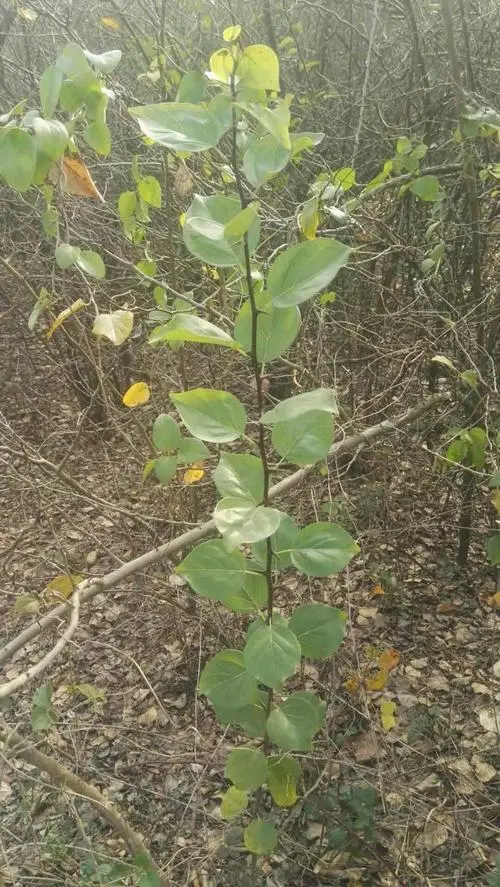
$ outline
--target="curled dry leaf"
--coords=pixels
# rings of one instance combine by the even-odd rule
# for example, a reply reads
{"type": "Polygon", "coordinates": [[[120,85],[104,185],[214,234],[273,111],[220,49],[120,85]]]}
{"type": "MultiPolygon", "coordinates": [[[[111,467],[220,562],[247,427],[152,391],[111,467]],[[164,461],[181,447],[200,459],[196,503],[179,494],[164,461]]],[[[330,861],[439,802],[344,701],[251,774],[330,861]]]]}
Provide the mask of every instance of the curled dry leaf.
{"type": "Polygon", "coordinates": [[[63,192],[76,196],[84,197],[104,203],[104,199],[98,190],[92,178],[86,165],[79,157],[75,156],[65,155],[61,163],[55,163],[49,172],[49,178],[52,183],[60,186],[63,192]]]}

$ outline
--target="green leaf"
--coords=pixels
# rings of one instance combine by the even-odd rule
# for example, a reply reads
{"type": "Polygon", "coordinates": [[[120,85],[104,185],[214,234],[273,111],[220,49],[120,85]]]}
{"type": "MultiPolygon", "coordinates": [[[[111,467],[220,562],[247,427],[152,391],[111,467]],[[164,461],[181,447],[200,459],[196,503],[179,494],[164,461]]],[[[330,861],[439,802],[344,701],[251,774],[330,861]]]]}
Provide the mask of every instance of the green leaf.
{"type": "Polygon", "coordinates": [[[263,44],[251,44],[244,49],[238,66],[239,85],[251,89],[259,90],[280,91],[279,74],[279,60],[272,48],[263,44]]]}
{"type": "Polygon", "coordinates": [[[243,170],[247,179],[256,189],[269,180],[284,168],[290,159],[291,155],[290,149],[283,146],[279,140],[269,133],[260,138],[254,138],[245,152],[243,158],[243,170]]]}
{"type": "Polygon", "coordinates": [[[281,703],[280,707],[273,710],[270,714],[267,721],[267,732],[272,742],[285,751],[307,751],[314,736],[322,726],[324,718],[324,703],[314,694],[308,691],[301,691],[290,695],[281,703]]]}
{"type": "Polygon", "coordinates": [[[76,261],[76,263],[81,269],[85,273],[97,279],[103,280],[106,275],[106,269],[103,261],[101,257],[97,252],[89,250],[82,250],[76,261]]]}
{"type": "Polygon", "coordinates": [[[114,50],[110,50],[100,54],[95,54],[84,49],[84,54],[88,62],[99,71],[103,73],[110,73],[115,70],[121,59],[122,54],[120,50],[116,49],[114,50]]]}
{"type": "Polygon", "coordinates": [[[78,45],[74,43],[68,43],[65,47],[62,53],[58,58],[56,64],[57,68],[62,71],[70,78],[75,78],[80,75],[90,71],[89,65],[82,48],[78,45]]]}
{"type": "Polygon", "coordinates": [[[64,243],[58,246],[55,251],[55,260],[58,267],[64,269],[69,267],[75,263],[80,256],[81,251],[79,247],[69,245],[71,244],[64,243]]]}
{"type": "Polygon", "coordinates": [[[46,236],[51,238],[56,237],[58,228],[59,214],[55,207],[48,207],[41,215],[41,222],[43,230],[46,236]]]}
{"type": "Polygon", "coordinates": [[[217,117],[207,109],[195,104],[180,103],[160,103],[129,108],[129,112],[138,122],[143,133],[157,143],[175,151],[184,152],[195,152],[208,150],[217,144],[223,132],[221,125],[217,117]]]}
{"type": "Polygon", "coordinates": [[[500,470],[495,472],[494,472],[490,479],[489,478],[488,486],[491,488],[499,488],[500,486],[500,470]]]}
{"type": "Polygon", "coordinates": [[[154,460],[154,471],[157,478],[162,485],[167,485],[175,475],[177,470],[178,461],[176,457],[168,456],[161,456],[154,460]]]}
{"type": "Polygon", "coordinates": [[[439,181],[436,176],[430,175],[424,175],[412,181],[409,187],[411,192],[425,202],[435,202],[441,200],[443,196],[442,190],[439,181]]]}
{"type": "Polygon", "coordinates": [[[176,98],[176,102],[181,103],[188,103],[198,105],[201,101],[203,97],[205,89],[205,80],[201,73],[195,70],[192,70],[185,73],[182,78],[179,87],[176,98]]]}
{"type": "Polygon", "coordinates": [[[253,455],[222,453],[219,463],[213,474],[213,479],[217,490],[222,497],[238,497],[252,501],[256,504],[262,503],[264,488],[264,472],[261,459],[253,455]]]}
{"type": "MultiPolygon", "coordinates": [[[[244,260],[244,253],[242,244],[231,242],[225,236],[226,225],[240,213],[241,209],[239,200],[232,198],[221,196],[204,197],[196,194],[187,212],[183,228],[183,240],[188,250],[196,257],[207,264],[225,267],[243,264],[244,260]]],[[[258,244],[260,229],[260,220],[257,214],[248,231],[247,237],[249,250],[252,254],[258,244]]]]}
{"type": "Polygon", "coordinates": [[[318,212],[319,202],[319,196],[314,196],[304,203],[297,217],[297,222],[300,230],[305,237],[309,240],[315,239],[320,220],[318,212]]]}
{"type": "Polygon", "coordinates": [[[325,136],[325,133],[317,132],[296,132],[290,134],[291,142],[291,148],[292,158],[296,158],[303,150],[309,150],[318,145],[322,142],[325,136]]]}
{"type": "Polygon", "coordinates": [[[121,193],[118,202],[118,212],[121,220],[126,221],[133,217],[135,214],[137,206],[137,195],[136,191],[127,191],[121,193]]]}
{"type": "Polygon", "coordinates": [[[235,349],[239,348],[238,343],[226,332],[210,322],[191,314],[178,313],[174,315],[169,322],[154,329],[148,337],[148,342],[153,345],[162,342],[189,342],[214,345],[235,349]]]}
{"type": "Polygon", "coordinates": [[[309,525],[298,532],[291,555],[291,559],[296,568],[307,575],[320,577],[324,577],[341,572],[359,551],[359,547],[349,534],[340,526],[326,522],[318,522],[309,525]]]}
{"type": "Polygon", "coordinates": [[[223,34],[223,39],[227,42],[235,42],[240,37],[242,29],[240,25],[234,25],[228,27],[224,29],[223,34]]]}
{"type": "Polygon", "coordinates": [[[83,137],[86,143],[97,153],[102,156],[107,156],[111,150],[111,136],[109,128],[105,122],[99,121],[95,121],[87,124],[83,132],[83,137]]]}
{"type": "Polygon", "coordinates": [[[39,318],[43,312],[53,302],[52,296],[48,290],[44,287],[42,287],[37,300],[29,316],[27,324],[30,331],[33,331],[39,318]]]}
{"type": "Polygon", "coordinates": [[[246,575],[245,557],[239,550],[228,552],[222,540],[218,539],[204,542],[196,546],[176,568],[176,572],[187,580],[194,591],[203,597],[224,602],[227,596],[233,595],[243,588],[246,575]]]}
{"type": "Polygon", "coordinates": [[[253,201],[246,207],[236,214],[224,227],[224,237],[229,243],[233,243],[241,241],[252,225],[255,221],[258,215],[259,204],[257,201],[253,201]]]}
{"type": "MultiPolygon", "coordinates": [[[[300,310],[296,307],[283,309],[273,308],[269,294],[265,292],[255,294],[255,301],[259,312],[257,322],[257,358],[260,363],[266,363],[279,357],[288,349],[295,339],[300,329],[301,321],[300,310]]],[[[248,299],[239,311],[234,328],[234,336],[248,354],[252,351],[252,312],[250,302],[248,299]]]]}
{"type": "Polygon", "coordinates": [[[40,117],[36,117],[33,122],[33,128],[35,135],[35,140],[36,150],[47,155],[52,160],[58,160],[63,154],[68,142],[68,133],[64,124],[56,120],[46,120],[40,117]]]}
{"type": "Polygon", "coordinates": [[[63,78],[63,71],[52,65],[47,67],[41,75],[39,87],[42,113],[47,118],[52,118],[58,103],[59,95],[63,78]]]}
{"type": "Polygon", "coordinates": [[[288,627],[277,624],[266,624],[262,623],[255,628],[249,636],[243,652],[244,662],[248,672],[268,687],[275,689],[281,686],[282,682],[292,675],[297,665],[300,661],[301,651],[300,645],[296,637],[288,627]]]}
{"type": "Polygon", "coordinates": [[[257,611],[263,608],[267,603],[268,592],[266,578],[263,573],[249,572],[245,572],[245,580],[243,588],[225,597],[223,602],[225,606],[237,613],[245,613],[257,611]]]}
{"type": "Polygon", "coordinates": [[[229,820],[234,818],[246,809],[248,805],[248,793],[232,785],[222,796],[222,801],[220,810],[220,814],[223,819],[229,820]]]}
{"type": "Polygon", "coordinates": [[[220,652],[205,665],[200,678],[199,687],[200,693],[204,694],[214,706],[237,711],[245,706],[256,703],[258,686],[256,679],[246,670],[241,651],[228,649],[220,652]]]}
{"type": "Polygon", "coordinates": [[[266,107],[261,104],[245,101],[238,101],[237,106],[258,121],[287,151],[291,151],[291,144],[289,132],[290,116],[290,112],[289,107],[284,100],[278,100],[273,109],[266,107]]]}
{"type": "Polygon", "coordinates": [[[312,391],[289,398],[281,402],[273,409],[263,414],[260,421],[265,425],[273,425],[277,423],[291,420],[298,419],[305,414],[312,411],[319,411],[331,414],[338,415],[338,410],[335,389],[320,388],[312,391]]]}
{"type": "MultiPolygon", "coordinates": [[[[271,545],[273,553],[272,562],[272,570],[282,570],[291,565],[291,560],[289,552],[294,548],[295,542],[299,531],[293,521],[285,514],[277,530],[271,537],[271,545]]],[[[267,560],[267,546],[265,542],[260,542],[252,545],[252,554],[259,566],[265,569],[267,560]]]]}
{"type": "Polygon", "coordinates": [[[178,448],[181,442],[181,434],[178,426],[175,420],[169,415],[162,413],[156,419],[153,425],[152,434],[152,440],[156,449],[165,452],[169,450],[173,450],[178,448]]]}
{"type": "Polygon", "coordinates": [[[0,131],[0,174],[9,186],[21,192],[26,191],[32,183],[35,174],[36,162],[36,150],[34,140],[30,134],[19,127],[9,126],[0,131]]]}
{"type": "Polygon", "coordinates": [[[312,411],[304,414],[303,416],[274,424],[272,430],[272,443],[277,452],[289,462],[301,466],[312,464],[326,457],[333,442],[334,436],[334,424],[332,416],[325,412],[312,411]]]}
{"type": "Polygon", "coordinates": [[[325,658],[332,655],[343,641],[347,615],[342,611],[323,603],[309,603],[298,607],[293,613],[289,623],[289,628],[297,637],[300,643],[303,656],[311,658],[325,658]]]}
{"type": "Polygon", "coordinates": [[[269,821],[258,818],[251,821],[244,831],[244,843],[247,850],[257,855],[269,854],[274,850],[278,842],[278,836],[275,826],[269,821]]]}
{"type": "Polygon", "coordinates": [[[265,755],[261,750],[250,748],[236,748],[231,751],[227,760],[224,772],[226,778],[232,781],[236,788],[251,791],[257,789],[266,781],[268,773],[268,763],[265,755]]]}
{"type": "Polygon", "coordinates": [[[244,407],[236,397],[228,392],[210,389],[199,388],[176,394],[171,394],[171,399],[179,412],[184,423],[192,435],[203,440],[219,443],[232,441],[238,439],[244,432],[247,419],[244,407]]]}
{"type": "Polygon", "coordinates": [[[352,251],[348,246],[334,239],[317,238],[291,247],[277,257],[272,264],[268,276],[268,288],[274,307],[283,308],[299,304],[314,296],[331,283],[341,268],[347,264],[352,251]]]}
{"type": "Polygon", "coordinates": [[[149,205],[155,208],[161,208],[162,204],[162,193],[160,183],[156,177],[151,175],[149,175],[139,179],[138,184],[138,193],[142,200],[149,205]]]}
{"type": "Polygon", "coordinates": [[[128,338],[132,331],[134,320],[134,316],[132,312],[119,309],[108,314],[99,314],[95,319],[92,332],[98,336],[103,336],[107,338],[115,345],[120,345],[128,338]]]}
{"type": "Polygon", "coordinates": [[[218,704],[215,707],[217,717],[221,723],[237,725],[241,727],[250,737],[264,737],[267,717],[267,692],[258,689],[255,694],[253,701],[241,707],[232,708],[218,704]]]}
{"type": "Polygon", "coordinates": [[[356,183],[356,173],[354,169],[350,167],[345,167],[337,170],[331,175],[331,180],[333,184],[339,186],[344,191],[350,190],[356,183]]]}
{"type": "Polygon", "coordinates": [[[256,506],[254,502],[236,497],[224,497],[218,502],[213,514],[215,523],[218,530],[224,537],[225,542],[231,546],[237,546],[242,544],[255,542],[268,537],[273,534],[279,525],[283,514],[276,509],[261,505],[256,506]]]}
{"type": "Polygon", "coordinates": [[[47,730],[57,721],[57,715],[52,705],[52,701],[53,689],[51,684],[47,683],[38,689],[33,696],[31,716],[32,724],[32,729],[36,732],[47,730]]]}
{"type": "Polygon", "coordinates": [[[179,450],[178,456],[180,464],[192,464],[193,462],[202,461],[210,456],[210,452],[203,442],[192,438],[182,438],[178,448],[179,450]]]}
{"type": "Polygon", "coordinates": [[[500,566],[500,533],[496,533],[487,539],[487,553],[489,564],[493,566],[500,566]]]}
{"type": "Polygon", "coordinates": [[[280,807],[291,807],[297,802],[297,782],[300,777],[301,769],[299,763],[293,758],[285,756],[273,756],[268,759],[268,770],[267,783],[269,791],[275,804],[280,807]]]}

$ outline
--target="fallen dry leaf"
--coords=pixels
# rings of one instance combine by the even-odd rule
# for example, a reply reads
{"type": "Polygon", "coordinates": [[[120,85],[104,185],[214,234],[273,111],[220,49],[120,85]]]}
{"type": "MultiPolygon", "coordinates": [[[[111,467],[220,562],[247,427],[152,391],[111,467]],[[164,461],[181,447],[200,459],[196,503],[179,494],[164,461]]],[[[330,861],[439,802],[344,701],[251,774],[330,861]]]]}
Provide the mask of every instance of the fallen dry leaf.
{"type": "Polygon", "coordinates": [[[448,838],[450,833],[448,826],[445,821],[434,820],[430,819],[425,824],[423,835],[423,843],[426,850],[430,851],[444,844],[448,838]]]}
{"type": "Polygon", "coordinates": [[[85,164],[79,157],[75,156],[65,155],[61,164],[56,162],[49,172],[49,179],[54,184],[59,184],[62,190],[66,193],[76,196],[84,197],[96,200],[105,203],[104,199],[98,190],[85,164]]]}
{"type": "Polygon", "coordinates": [[[473,767],[477,777],[481,783],[485,783],[490,782],[496,775],[496,769],[492,766],[478,757],[477,755],[473,755],[471,761],[473,767]]]}
{"type": "Polygon", "coordinates": [[[376,758],[379,752],[376,736],[373,732],[367,731],[356,736],[350,744],[354,752],[355,758],[357,762],[365,762],[376,758]]]}
{"type": "Polygon", "coordinates": [[[496,609],[500,609],[500,591],[497,591],[496,593],[486,598],[486,603],[490,606],[496,609]]]}
{"type": "Polygon", "coordinates": [[[381,669],[376,672],[374,676],[366,679],[365,684],[367,690],[372,692],[376,692],[384,689],[387,683],[388,677],[388,673],[385,669],[381,669]]]}
{"type": "Polygon", "coordinates": [[[383,596],[385,593],[385,591],[381,584],[377,584],[374,588],[372,592],[372,596],[383,596]]]}
{"type": "Polygon", "coordinates": [[[478,715],[479,721],[485,731],[495,733],[500,733],[500,714],[496,713],[493,707],[489,708],[485,708],[479,711],[478,715]]]}
{"type": "Polygon", "coordinates": [[[138,717],[138,723],[145,726],[151,726],[156,722],[158,715],[157,709],[153,706],[150,707],[138,717]]]}
{"type": "Polygon", "coordinates": [[[389,672],[395,668],[399,664],[400,660],[400,654],[396,649],[392,648],[384,651],[378,658],[378,662],[380,669],[389,672]]]}
{"type": "Polygon", "coordinates": [[[388,731],[394,728],[397,723],[395,715],[396,708],[396,704],[389,700],[382,699],[380,702],[380,713],[382,726],[384,730],[388,731]]]}

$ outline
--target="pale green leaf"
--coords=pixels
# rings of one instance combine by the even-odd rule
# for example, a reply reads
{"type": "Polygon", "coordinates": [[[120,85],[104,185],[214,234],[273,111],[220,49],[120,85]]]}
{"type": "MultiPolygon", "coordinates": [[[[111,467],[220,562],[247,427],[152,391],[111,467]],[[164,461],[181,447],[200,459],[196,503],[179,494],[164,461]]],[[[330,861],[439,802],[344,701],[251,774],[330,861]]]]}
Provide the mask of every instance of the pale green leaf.
{"type": "Polygon", "coordinates": [[[265,44],[253,44],[245,47],[238,65],[239,85],[247,88],[279,92],[280,88],[279,75],[279,60],[273,49],[265,44]]]}
{"type": "Polygon", "coordinates": [[[263,752],[257,749],[251,748],[236,748],[231,751],[227,760],[224,772],[225,777],[233,782],[236,787],[247,791],[251,791],[260,787],[266,780],[268,772],[268,764],[267,759],[263,752]]]}
{"type": "Polygon", "coordinates": [[[279,707],[270,712],[267,722],[267,730],[270,740],[284,751],[308,751],[312,740],[323,724],[325,704],[314,694],[308,691],[301,691],[292,694],[283,701],[279,707]]]}
{"type": "Polygon", "coordinates": [[[248,793],[232,785],[222,796],[222,799],[220,811],[221,818],[227,820],[231,820],[244,811],[248,805],[248,793]]]}
{"type": "Polygon", "coordinates": [[[98,336],[103,336],[109,339],[115,345],[121,345],[129,336],[133,330],[134,317],[133,312],[119,309],[110,313],[97,315],[93,327],[93,333],[98,336]]]}
{"type": "Polygon", "coordinates": [[[103,261],[101,257],[97,252],[90,250],[82,250],[76,261],[76,263],[81,269],[85,273],[97,279],[101,280],[105,278],[106,274],[106,269],[103,261]]]}
{"type": "Polygon", "coordinates": [[[258,818],[251,821],[244,831],[244,843],[247,850],[256,855],[270,854],[275,848],[278,842],[278,835],[275,826],[270,822],[266,820],[258,818]]]}
{"type": "Polygon", "coordinates": [[[331,414],[338,415],[338,409],[336,395],[334,389],[319,388],[315,390],[292,397],[280,402],[275,408],[263,414],[261,421],[263,425],[273,425],[277,423],[301,418],[305,413],[313,411],[319,411],[331,414]]]}
{"type": "Polygon", "coordinates": [[[267,783],[269,791],[275,804],[280,807],[291,807],[297,802],[297,784],[301,771],[298,761],[294,758],[280,755],[281,756],[273,756],[268,759],[268,768],[267,783]]]}
{"type": "Polygon", "coordinates": [[[222,497],[238,497],[252,501],[256,504],[262,502],[264,487],[264,472],[261,459],[253,455],[222,453],[219,463],[213,474],[213,479],[218,492],[222,497]]]}
{"type": "Polygon", "coordinates": [[[300,660],[301,650],[298,640],[288,627],[277,624],[268,624],[260,623],[256,627],[249,636],[243,652],[244,662],[247,669],[259,682],[275,689],[279,687],[284,680],[292,675],[300,660]]]}
{"type": "Polygon", "coordinates": [[[36,162],[36,151],[34,139],[27,131],[15,126],[9,126],[0,131],[0,174],[9,186],[21,192],[26,191],[32,183],[35,174],[36,162]]]}
{"type": "Polygon", "coordinates": [[[226,332],[210,322],[192,314],[176,313],[169,322],[154,329],[150,334],[148,338],[149,343],[153,345],[163,342],[189,342],[214,345],[235,349],[239,348],[238,343],[226,332]]]}
{"type": "Polygon", "coordinates": [[[181,442],[181,434],[178,426],[175,420],[169,415],[162,413],[156,419],[153,425],[152,434],[152,440],[154,445],[157,450],[165,452],[169,450],[173,450],[178,448],[181,442]]]}
{"type": "Polygon", "coordinates": [[[243,170],[246,177],[251,184],[257,188],[267,182],[287,165],[291,155],[290,149],[283,146],[282,142],[269,133],[260,138],[255,137],[246,150],[243,157],[243,170]]]}
{"type": "MultiPolygon", "coordinates": [[[[264,363],[274,360],[282,355],[291,345],[300,331],[301,317],[299,307],[281,309],[273,307],[269,294],[265,292],[255,294],[255,302],[259,312],[257,319],[257,358],[260,363],[264,363]]],[[[253,321],[250,301],[248,299],[239,311],[234,328],[234,336],[248,354],[252,350],[252,325],[253,321]]]]}
{"type": "Polygon", "coordinates": [[[312,297],[328,286],[349,260],[352,250],[347,246],[334,239],[319,238],[290,247],[276,258],[270,268],[267,284],[274,306],[281,308],[297,305],[312,297]]]}
{"type": "Polygon", "coordinates": [[[340,526],[326,522],[318,522],[309,525],[299,531],[294,542],[294,547],[290,554],[292,562],[296,568],[307,575],[320,577],[324,577],[341,572],[359,551],[359,547],[349,534],[340,526]]]}
{"type": "Polygon", "coordinates": [[[217,144],[222,134],[223,130],[217,117],[207,109],[195,104],[180,103],[160,103],[129,108],[129,112],[138,122],[143,133],[157,143],[176,151],[185,152],[195,152],[208,150],[217,144]]]}
{"type": "MultiPolygon", "coordinates": [[[[240,214],[241,208],[239,200],[219,195],[206,197],[196,194],[187,212],[183,228],[183,239],[187,248],[197,258],[209,265],[228,266],[241,265],[244,261],[244,253],[242,244],[228,240],[225,234],[227,224],[240,214]]],[[[260,218],[256,214],[247,233],[248,248],[252,254],[258,244],[260,229],[260,218]]]]}
{"type": "Polygon", "coordinates": [[[246,566],[245,559],[240,551],[236,550],[229,553],[221,539],[203,542],[196,546],[176,568],[176,572],[187,580],[191,586],[200,596],[224,602],[226,597],[238,592],[244,585],[246,574],[246,566]]]}
{"type": "Polygon", "coordinates": [[[342,643],[346,624],[346,614],[342,611],[323,603],[309,603],[300,606],[294,610],[288,626],[296,635],[301,645],[302,655],[311,658],[324,658],[333,654],[342,643]]]}
{"type": "Polygon", "coordinates": [[[228,392],[202,388],[199,388],[176,394],[171,394],[171,399],[179,412],[184,423],[192,435],[206,441],[221,443],[235,440],[241,436],[245,429],[247,419],[244,407],[236,397],[228,392]]]}
{"type": "Polygon", "coordinates": [[[55,260],[58,267],[65,269],[76,263],[79,257],[81,252],[80,248],[66,243],[63,243],[58,246],[55,251],[55,260]]]}
{"type": "Polygon", "coordinates": [[[213,705],[228,710],[232,709],[236,712],[245,706],[254,704],[258,697],[258,689],[257,680],[246,669],[241,651],[228,649],[220,652],[205,665],[200,678],[199,691],[207,697],[213,705]]]}
{"type": "Polygon", "coordinates": [[[282,458],[295,465],[304,466],[325,459],[334,440],[334,424],[332,416],[326,412],[310,411],[299,417],[275,423],[272,429],[272,442],[275,449],[282,458]]]}
{"type": "Polygon", "coordinates": [[[236,497],[224,497],[218,502],[213,514],[216,526],[228,545],[233,546],[255,542],[268,537],[273,534],[279,525],[283,514],[276,509],[261,505],[256,506],[254,502],[236,497]]]}

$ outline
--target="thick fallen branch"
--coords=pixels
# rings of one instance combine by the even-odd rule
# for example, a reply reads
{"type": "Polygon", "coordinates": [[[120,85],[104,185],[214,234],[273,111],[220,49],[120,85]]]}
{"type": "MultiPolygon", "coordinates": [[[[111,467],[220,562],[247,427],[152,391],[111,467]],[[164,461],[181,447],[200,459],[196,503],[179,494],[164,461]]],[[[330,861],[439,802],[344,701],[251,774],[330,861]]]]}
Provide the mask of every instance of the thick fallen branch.
{"type": "Polygon", "coordinates": [[[45,772],[61,787],[69,790],[76,795],[87,800],[98,813],[101,818],[108,822],[123,839],[133,856],[140,856],[145,862],[149,870],[155,873],[158,877],[162,887],[168,887],[170,882],[154,861],[149,851],[139,835],[122,817],[111,803],[92,785],[88,783],[52,758],[32,746],[26,744],[26,740],[13,730],[0,728],[0,741],[4,755],[10,759],[19,758],[34,766],[39,770],[45,772]]]}
{"type": "MultiPolygon", "coordinates": [[[[198,527],[183,533],[175,539],[145,553],[101,577],[85,580],[77,586],[80,593],[80,603],[90,600],[98,593],[113,587],[130,576],[216,533],[215,521],[210,520],[198,527]]],[[[377,438],[390,434],[396,430],[411,423],[426,413],[449,402],[449,394],[437,394],[397,418],[384,421],[334,443],[329,452],[328,458],[334,458],[344,453],[358,450],[377,438]]],[[[0,664],[6,662],[13,654],[65,616],[69,604],[62,604],[40,619],[35,621],[0,650],[0,664]]],[[[316,469],[314,465],[296,471],[272,487],[269,492],[269,498],[273,499],[286,492],[297,487],[316,469]]],[[[0,689],[0,699],[4,688],[9,685],[2,685],[0,689]]]]}

